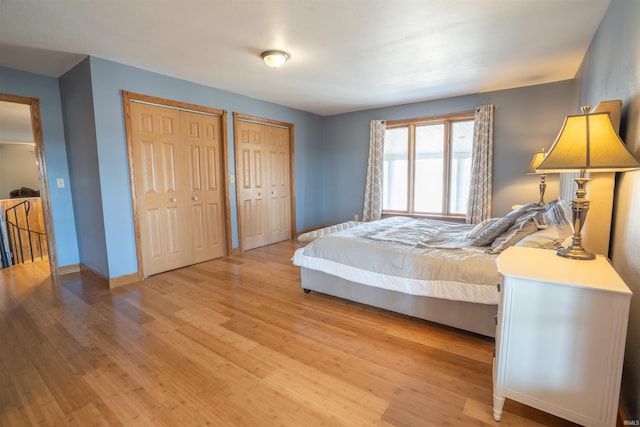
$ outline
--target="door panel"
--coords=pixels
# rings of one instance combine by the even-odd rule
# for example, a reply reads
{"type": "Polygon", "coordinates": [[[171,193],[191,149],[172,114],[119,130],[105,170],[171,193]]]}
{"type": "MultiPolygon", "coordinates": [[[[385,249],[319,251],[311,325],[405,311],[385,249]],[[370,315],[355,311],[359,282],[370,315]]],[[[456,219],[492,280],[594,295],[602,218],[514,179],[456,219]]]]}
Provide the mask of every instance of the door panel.
{"type": "MultiPolygon", "coordinates": [[[[219,203],[208,203],[206,206],[206,217],[210,219],[210,224],[214,224],[223,223],[221,204],[219,203]]],[[[220,227],[212,227],[206,227],[206,234],[208,241],[216,244],[223,245],[224,243],[224,230],[220,227]]]]}
{"type": "Polygon", "coordinates": [[[237,144],[241,155],[241,173],[242,181],[238,189],[240,212],[242,249],[246,250],[267,245],[269,240],[268,230],[264,227],[268,217],[265,203],[266,195],[263,187],[265,179],[264,174],[264,154],[265,150],[264,139],[260,126],[254,123],[238,122],[240,139],[237,144]]]}
{"type": "Polygon", "coordinates": [[[189,144],[190,158],[190,168],[191,190],[194,191],[202,191],[202,184],[201,179],[202,175],[200,165],[201,161],[200,150],[200,145],[189,144]]]}
{"type": "Polygon", "coordinates": [[[184,249],[181,239],[180,231],[179,231],[182,225],[180,220],[181,220],[177,205],[166,208],[167,223],[168,251],[170,255],[181,253],[184,249]]]}
{"type": "Polygon", "coordinates": [[[186,233],[185,225],[181,220],[178,212],[184,208],[186,202],[177,190],[177,184],[183,175],[180,166],[183,162],[179,130],[180,117],[177,111],[166,109],[157,110],[152,106],[141,104],[132,104],[131,115],[134,159],[133,163],[135,174],[142,249],[143,273],[146,276],[184,265],[189,261],[189,250],[180,237],[186,233]]]}
{"type": "Polygon", "coordinates": [[[269,158],[269,185],[270,195],[269,217],[270,221],[269,240],[270,244],[290,239],[291,238],[290,195],[290,175],[289,171],[290,167],[289,154],[288,129],[272,127],[267,127],[269,158]]]}
{"type": "Polygon", "coordinates": [[[211,191],[216,192],[220,191],[220,186],[219,177],[221,174],[219,171],[218,165],[222,160],[219,155],[220,150],[219,147],[213,146],[206,146],[206,155],[205,159],[206,163],[206,167],[204,173],[206,180],[206,186],[207,190],[211,191]]]}
{"type": "Polygon", "coordinates": [[[192,243],[193,247],[196,251],[201,250],[205,248],[205,241],[206,237],[204,233],[205,233],[205,216],[202,204],[193,204],[191,209],[193,224],[193,232],[192,243]]]}
{"type": "Polygon", "coordinates": [[[142,163],[141,172],[143,175],[143,186],[142,191],[146,194],[158,192],[158,173],[156,167],[157,162],[155,150],[156,146],[152,141],[142,141],[141,165],[142,163]]]}
{"type": "MultiPolygon", "coordinates": [[[[176,188],[176,174],[178,173],[176,170],[176,145],[180,144],[179,140],[178,142],[173,141],[167,142],[161,141],[162,153],[162,170],[164,178],[164,183],[163,192],[173,192],[172,196],[175,196],[176,188]]],[[[181,149],[178,146],[178,151],[181,149]]]]}
{"type": "Polygon", "coordinates": [[[182,111],[182,117],[185,141],[188,145],[190,156],[189,169],[190,183],[189,194],[191,210],[192,248],[195,262],[201,262],[226,255],[226,247],[224,237],[224,216],[220,208],[223,204],[223,194],[221,190],[222,173],[220,165],[223,160],[220,156],[222,140],[221,118],[206,115],[182,111]]]}
{"type": "Polygon", "coordinates": [[[164,253],[163,244],[163,238],[160,232],[162,229],[162,223],[160,209],[147,209],[145,213],[146,219],[142,222],[146,224],[146,230],[148,241],[149,258],[152,260],[157,260],[162,257],[164,253]]]}

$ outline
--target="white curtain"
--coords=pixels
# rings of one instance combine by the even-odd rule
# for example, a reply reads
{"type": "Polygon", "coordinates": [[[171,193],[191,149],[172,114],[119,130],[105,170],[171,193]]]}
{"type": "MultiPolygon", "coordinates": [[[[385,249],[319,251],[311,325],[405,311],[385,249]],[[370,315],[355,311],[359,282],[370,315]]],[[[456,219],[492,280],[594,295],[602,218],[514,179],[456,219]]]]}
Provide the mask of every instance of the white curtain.
{"type": "Polygon", "coordinates": [[[492,179],[493,145],[493,105],[484,105],[476,109],[474,121],[474,129],[472,163],[472,172],[466,219],[467,223],[475,224],[490,217],[491,213],[492,179]]]}
{"type": "Polygon", "coordinates": [[[369,221],[381,219],[382,206],[383,176],[384,150],[384,139],[386,126],[386,122],[381,120],[372,120],[370,126],[370,144],[364,198],[363,214],[362,221],[369,221]]]}

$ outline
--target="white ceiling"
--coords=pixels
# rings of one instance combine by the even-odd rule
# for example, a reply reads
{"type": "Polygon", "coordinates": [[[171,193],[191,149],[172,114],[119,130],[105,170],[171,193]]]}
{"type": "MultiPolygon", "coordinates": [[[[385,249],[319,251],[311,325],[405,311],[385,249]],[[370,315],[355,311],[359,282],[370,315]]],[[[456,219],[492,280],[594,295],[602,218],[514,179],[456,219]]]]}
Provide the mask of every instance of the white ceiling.
{"type": "Polygon", "coordinates": [[[0,0],[0,66],[58,77],[87,55],[91,55],[323,115],[328,115],[385,106],[544,83],[574,78],[592,38],[611,0],[206,0],[0,0]],[[260,51],[279,48],[291,54],[290,60],[279,70],[269,69],[259,58],[260,51]]]}

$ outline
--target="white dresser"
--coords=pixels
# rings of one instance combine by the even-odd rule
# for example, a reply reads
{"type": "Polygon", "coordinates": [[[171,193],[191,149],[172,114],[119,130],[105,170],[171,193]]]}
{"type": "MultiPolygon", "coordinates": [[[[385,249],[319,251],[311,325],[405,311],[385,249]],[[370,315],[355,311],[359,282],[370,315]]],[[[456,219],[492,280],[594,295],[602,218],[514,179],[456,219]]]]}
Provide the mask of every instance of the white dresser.
{"type": "Polygon", "coordinates": [[[601,256],[589,261],[571,260],[555,255],[555,251],[512,246],[498,257],[498,268],[501,275],[501,301],[499,305],[493,377],[494,383],[494,419],[500,420],[506,397],[585,426],[615,426],[619,395],[631,292],[606,259],[601,256]]]}

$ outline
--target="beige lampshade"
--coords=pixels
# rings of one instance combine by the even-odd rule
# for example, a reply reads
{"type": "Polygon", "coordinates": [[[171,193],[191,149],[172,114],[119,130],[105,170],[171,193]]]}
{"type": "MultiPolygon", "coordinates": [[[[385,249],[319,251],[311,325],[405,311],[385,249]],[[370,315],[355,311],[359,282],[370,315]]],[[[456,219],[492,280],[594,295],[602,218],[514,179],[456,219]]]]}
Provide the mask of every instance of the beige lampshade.
{"type": "Polygon", "coordinates": [[[526,174],[542,174],[547,172],[545,171],[538,171],[539,166],[546,157],[548,153],[543,150],[539,152],[538,152],[533,155],[532,160],[526,172],[526,174]]]}
{"type": "Polygon", "coordinates": [[[544,160],[536,169],[541,172],[561,172],[587,170],[594,172],[611,172],[631,170],[640,168],[640,163],[627,148],[614,130],[609,113],[600,113],[588,114],[588,107],[584,107],[585,111],[584,115],[567,116],[560,132],[549,152],[544,160]]]}

